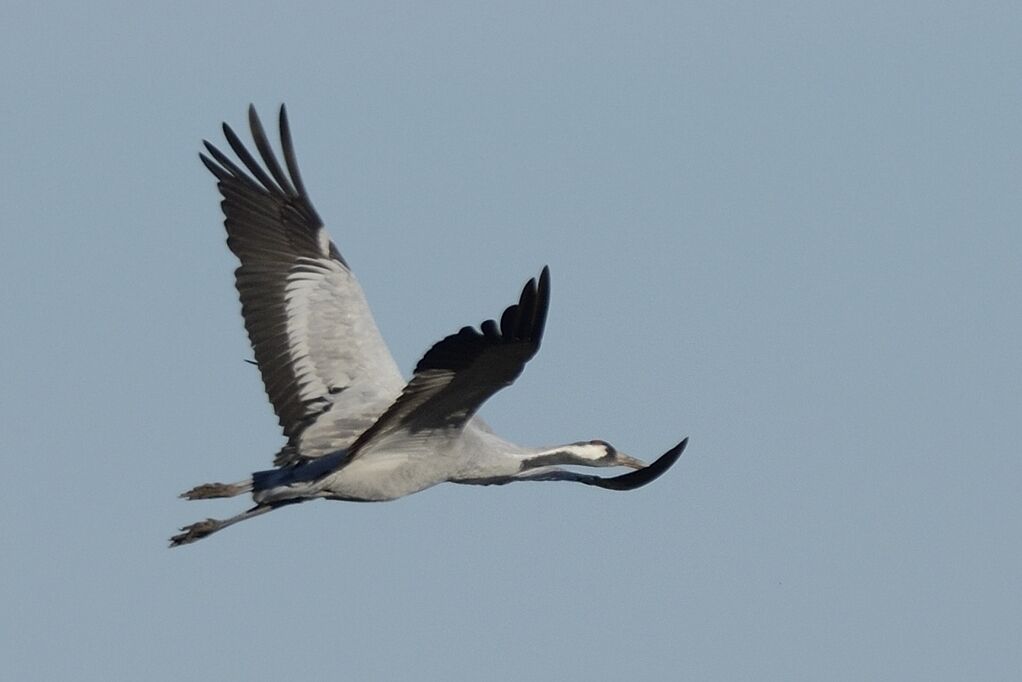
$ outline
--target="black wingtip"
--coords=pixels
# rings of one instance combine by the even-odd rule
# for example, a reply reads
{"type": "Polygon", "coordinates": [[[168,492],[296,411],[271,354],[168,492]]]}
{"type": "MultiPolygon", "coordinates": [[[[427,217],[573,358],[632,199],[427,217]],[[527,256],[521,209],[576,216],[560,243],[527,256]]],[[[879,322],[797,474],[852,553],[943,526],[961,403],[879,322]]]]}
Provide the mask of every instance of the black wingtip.
{"type": "Polygon", "coordinates": [[[286,105],[282,103],[279,110],[278,123],[279,132],[284,160],[294,186],[298,194],[306,198],[306,207],[320,223],[318,216],[307,199],[308,195],[298,168],[297,160],[290,128],[286,105]]]}
{"type": "Polygon", "coordinates": [[[536,343],[538,344],[542,339],[549,310],[550,294],[550,274],[548,265],[544,265],[539,278],[537,293],[537,311],[535,323],[536,335],[536,343]]]}
{"type": "Polygon", "coordinates": [[[247,116],[250,128],[250,129],[257,128],[262,129],[261,121],[258,115],[257,110],[254,105],[250,103],[247,112],[247,116]]]}
{"type": "MultiPolygon", "coordinates": [[[[199,151],[199,157],[204,166],[216,177],[218,181],[222,181],[229,177],[229,174],[224,171],[220,166],[205,154],[199,151]]],[[[207,141],[205,144],[209,144],[207,141]]]]}
{"type": "Polygon", "coordinates": [[[688,436],[648,466],[642,469],[616,477],[606,478],[594,477],[586,482],[592,485],[613,490],[632,490],[648,484],[662,475],[673,466],[687,446],[688,436]]]}

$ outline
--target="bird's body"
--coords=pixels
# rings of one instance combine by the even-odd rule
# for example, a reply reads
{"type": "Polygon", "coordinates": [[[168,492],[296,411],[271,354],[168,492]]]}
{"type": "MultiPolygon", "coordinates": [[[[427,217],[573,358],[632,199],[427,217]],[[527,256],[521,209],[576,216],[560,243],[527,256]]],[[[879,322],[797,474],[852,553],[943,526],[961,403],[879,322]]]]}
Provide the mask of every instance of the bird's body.
{"type": "Polygon", "coordinates": [[[519,448],[470,423],[459,433],[436,432],[423,439],[392,449],[384,447],[365,457],[356,458],[346,464],[347,451],[340,451],[291,467],[258,472],[254,499],[258,502],[273,502],[298,496],[354,501],[388,501],[415,493],[443,482],[469,482],[488,478],[513,476],[520,472],[522,462],[544,451],[537,449],[519,448]]]}
{"type": "Polygon", "coordinates": [[[171,539],[172,547],[195,541],[225,527],[282,506],[319,498],[352,501],[387,501],[415,493],[442,482],[489,485],[526,480],[568,480],[610,489],[629,490],[652,481],[677,461],[687,438],[649,466],[601,441],[584,441],[548,448],[520,447],[497,436],[475,413],[486,399],[515,380],[540,345],[549,303],[549,270],[525,285],[517,304],[507,307],[499,321],[487,320],[478,328],[466,327],[435,344],[417,364],[412,379],[405,383],[376,326],[360,285],[330,238],[309,199],[299,175],[285,110],[280,108],[280,131],[286,170],[279,163],[252,107],[248,117],[262,166],[225,123],[225,136],[247,172],[208,142],[202,160],[219,182],[229,246],[242,263],[235,273],[245,324],[266,389],[288,441],[274,459],[275,467],[233,484],[203,484],[182,495],[190,500],[251,494],[256,506],[231,518],[193,523],[171,539]],[[580,474],[557,466],[627,466],[637,471],[611,478],[580,474]]]}

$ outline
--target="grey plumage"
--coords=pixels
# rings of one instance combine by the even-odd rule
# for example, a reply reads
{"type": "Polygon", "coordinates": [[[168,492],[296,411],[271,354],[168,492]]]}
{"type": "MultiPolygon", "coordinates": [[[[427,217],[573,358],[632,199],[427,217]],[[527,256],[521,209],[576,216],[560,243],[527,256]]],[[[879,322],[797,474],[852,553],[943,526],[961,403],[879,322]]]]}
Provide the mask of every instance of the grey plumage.
{"type": "Polygon", "coordinates": [[[241,262],[235,273],[246,328],[269,399],[287,440],[270,469],[234,484],[203,484],[182,495],[188,499],[224,498],[250,492],[257,506],[226,520],[208,520],[187,526],[170,540],[172,546],[193,542],[227,526],[279,507],[316,498],[368,501],[391,500],[443,482],[490,485],[523,480],[566,480],[617,490],[633,489],[650,482],[676,462],[687,442],[687,438],[649,466],[601,441],[584,441],[551,448],[524,448],[497,437],[475,413],[491,395],[512,383],[539,349],[549,307],[550,281],[548,268],[525,285],[517,303],[508,307],[498,321],[488,319],[477,328],[466,327],[436,343],[419,362],[406,385],[377,328],[360,285],[326,231],[301,181],[285,108],[281,107],[279,121],[284,167],[279,163],[254,108],[249,108],[249,123],[261,165],[226,123],[223,132],[241,167],[208,141],[200,158],[217,179],[229,247],[241,262]],[[637,470],[617,477],[598,477],[561,469],[556,465],[626,466],[637,470]]]}

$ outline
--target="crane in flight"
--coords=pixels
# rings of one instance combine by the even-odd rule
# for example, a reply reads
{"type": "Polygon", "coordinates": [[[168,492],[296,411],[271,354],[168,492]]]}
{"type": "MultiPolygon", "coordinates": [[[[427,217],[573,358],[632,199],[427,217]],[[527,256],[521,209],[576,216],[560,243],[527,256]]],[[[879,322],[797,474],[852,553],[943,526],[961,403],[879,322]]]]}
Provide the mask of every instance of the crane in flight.
{"type": "Polygon", "coordinates": [[[352,501],[386,501],[412,494],[442,482],[487,485],[524,481],[571,481],[612,490],[632,490],[655,480],[676,462],[687,444],[687,437],[649,465],[600,440],[580,441],[548,448],[523,447],[498,437],[475,412],[489,397],[513,382],[540,347],[549,305],[550,279],[548,267],[525,285],[517,303],[506,308],[498,321],[488,319],[475,328],[467,326],[434,344],[418,363],[406,384],[379,332],[361,288],[309,199],[299,172],[285,106],[280,108],[279,129],[284,165],[279,162],[253,106],[249,106],[248,119],[260,163],[225,122],[222,129],[241,166],[206,140],[201,160],[218,181],[228,246],[241,262],[235,273],[245,325],[263,381],[287,442],[276,455],[273,469],[258,471],[240,482],[202,484],[181,495],[190,500],[230,497],[250,493],[255,505],[227,519],[207,519],[184,527],[169,540],[172,547],[194,542],[226,527],[281,507],[318,498],[352,501]],[[611,477],[580,473],[563,466],[626,467],[635,471],[611,477]]]}

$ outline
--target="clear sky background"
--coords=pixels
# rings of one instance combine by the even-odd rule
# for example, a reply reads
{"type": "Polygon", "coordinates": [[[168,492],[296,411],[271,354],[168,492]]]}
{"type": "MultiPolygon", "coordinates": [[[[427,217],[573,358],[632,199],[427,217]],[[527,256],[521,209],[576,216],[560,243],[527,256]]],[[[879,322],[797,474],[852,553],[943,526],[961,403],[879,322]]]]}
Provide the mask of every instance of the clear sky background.
{"type": "Polygon", "coordinates": [[[1022,10],[1017,3],[730,3],[689,3],[176,3],[160,8],[133,3],[6,3],[1,11],[0,323],[3,479],[0,500],[0,677],[11,680],[342,679],[1016,680],[1022,677],[1021,429],[1022,417],[1022,10]],[[237,479],[267,466],[282,441],[243,333],[214,181],[196,158],[203,137],[222,144],[221,120],[243,130],[249,101],[269,120],[286,100],[305,180],[340,249],[357,272],[398,362],[406,373],[435,339],[499,313],[544,263],[553,269],[553,301],[544,347],[518,382],[486,405],[482,414],[506,437],[536,445],[600,437],[648,459],[690,435],[688,452],[665,478],[629,494],[555,482],[484,488],[444,485],[390,504],[312,503],[282,510],[172,552],[165,541],[182,524],[243,509],[246,500],[187,503],[176,496],[198,482],[237,479]]]}

